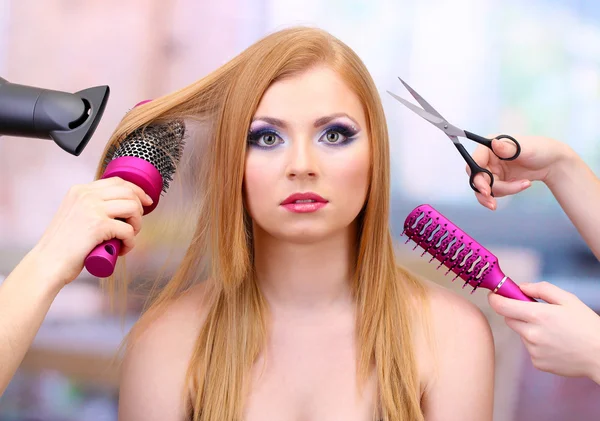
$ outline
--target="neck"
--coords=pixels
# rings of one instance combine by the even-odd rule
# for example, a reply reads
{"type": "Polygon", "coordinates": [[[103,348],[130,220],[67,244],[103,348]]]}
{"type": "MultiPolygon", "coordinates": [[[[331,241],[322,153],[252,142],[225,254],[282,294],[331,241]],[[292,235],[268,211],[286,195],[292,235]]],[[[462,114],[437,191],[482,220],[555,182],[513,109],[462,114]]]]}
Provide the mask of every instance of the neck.
{"type": "Polygon", "coordinates": [[[356,228],[353,227],[318,241],[309,243],[294,243],[275,238],[260,229],[254,229],[255,266],[259,285],[266,299],[273,309],[282,308],[289,310],[315,309],[329,307],[339,304],[347,304],[352,302],[351,282],[356,260],[356,228]]]}

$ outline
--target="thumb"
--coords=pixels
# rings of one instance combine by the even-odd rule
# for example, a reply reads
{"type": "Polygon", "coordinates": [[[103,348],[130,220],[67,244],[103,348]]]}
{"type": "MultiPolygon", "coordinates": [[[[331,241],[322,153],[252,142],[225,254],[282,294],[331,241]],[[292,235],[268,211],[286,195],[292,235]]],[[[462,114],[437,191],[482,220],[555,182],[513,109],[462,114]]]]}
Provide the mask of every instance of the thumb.
{"type": "Polygon", "coordinates": [[[559,304],[557,305],[565,304],[570,301],[571,297],[570,293],[550,283],[543,281],[544,282],[532,283],[525,283],[519,284],[520,289],[527,295],[533,298],[539,298],[551,304],[559,304]]]}
{"type": "Polygon", "coordinates": [[[492,138],[492,149],[494,153],[498,156],[502,158],[509,158],[515,155],[517,148],[514,142],[509,139],[502,139],[492,138]]]}

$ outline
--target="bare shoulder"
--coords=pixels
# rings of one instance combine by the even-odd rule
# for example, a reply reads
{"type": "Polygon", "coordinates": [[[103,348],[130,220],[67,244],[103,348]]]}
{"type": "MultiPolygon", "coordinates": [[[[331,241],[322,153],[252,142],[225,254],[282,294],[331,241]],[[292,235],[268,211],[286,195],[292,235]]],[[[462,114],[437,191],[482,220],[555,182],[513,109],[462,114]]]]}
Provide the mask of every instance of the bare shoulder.
{"type": "Polygon", "coordinates": [[[431,315],[430,322],[433,351],[437,352],[436,359],[442,362],[446,358],[454,358],[469,359],[472,352],[484,352],[493,358],[493,339],[490,325],[482,311],[465,297],[430,281],[424,281],[428,294],[431,315]]]}
{"type": "Polygon", "coordinates": [[[490,326],[482,311],[465,297],[432,282],[425,281],[430,303],[430,321],[431,333],[426,348],[427,361],[421,363],[424,368],[422,379],[424,383],[423,404],[427,420],[491,420],[493,404],[494,360],[494,344],[490,326]],[[447,414],[452,414],[450,419],[447,414]]]}
{"type": "MultiPolygon", "coordinates": [[[[464,334],[472,338],[484,336],[491,332],[489,328],[489,324],[485,316],[481,310],[464,296],[462,296],[442,286],[430,281],[424,281],[427,289],[429,298],[431,305],[432,321],[442,337],[451,333],[448,329],[457,329],[464,334]]],[[[464,294],[468,294],[467,289],[464,294]]]]}
{"type": "Polygon", "coordinates": [[[146,315],[148,322],[141,326],[134,326],[134,334],[124,356],[121,371],[119,405],[119,419],[125,421],[146,420],[180,420],[185,418],[184,392],[186,388],[185,381],[188,365],[194,350],[195,344],[207,313],[206,296],[208,287],[203,283],[193,287],[183,295],[146,315]]]}
{"type": "Polygon", "coordinates": [[[491,339],[491,329],[487,319],[480,309],[466,298],[440,285],[428,280],[422,280],[427,294],[428,310],[428,316],[421,319],[428,324],[422,326],[429,328],[428,332],[420,330],[424,335],[418,335],[418,345],[423,346],[447,346],[449,341],[453,346],[462,341],[481,341],[485,342],[491,339]],[[435,343],[424,345],[427,339],[435,343]],[[429,333],[429,338],[425,337],[425,333],[429,333]]]}

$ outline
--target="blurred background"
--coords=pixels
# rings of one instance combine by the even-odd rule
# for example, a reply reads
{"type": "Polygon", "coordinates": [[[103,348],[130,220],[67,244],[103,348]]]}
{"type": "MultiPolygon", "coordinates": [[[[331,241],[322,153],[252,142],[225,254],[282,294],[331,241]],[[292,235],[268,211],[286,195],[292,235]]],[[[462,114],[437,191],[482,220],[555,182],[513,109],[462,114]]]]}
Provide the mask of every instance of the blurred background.
{"type": "MultiPolygon", "coordinates": [[[[400,235],[405,217],[419,204],[429,203],[497,255],[504,270],[516,282],[547,280],[578,295],[588,305],[600,312],[600,266],[544,185],[538,183],[516,197],[501,199],[496,213],[480,207],[470,190],[462,159],[444,135],[384,93],[387,89],[409,98],[396,76],[401,76],[455,125],[482,135],[495,133],[545,135],[569,143],[597,173],[600,169],[600,2],[580,0],[395,0],[235,0],[205,1],[114,0],[96,1],[56,0],[0,0],[0,75],[10,82],[72,92],[99,85],[110,85],[111,93],[105,114],[92,140],[79,157],[71,156],[50,141],[0,137],[0,280],[7,275],[39,238],[71,185],[91,181],[106,141],[124,114],[137,102],[171,92],[201,78],[268,33],[295,24],[315,25],[329,31],[355,50],[368,67],[380,91],[386,111],[392,143],[393,184],[392,223],[398,242],[398,256],[410,268],[468,297],[487,314],[496,339],[497,365],[495,420],[596,420],[600,418],[600,388],[585,379],[565,379],[534,370],[518,337],[490,312],[483,290],[471,296],[445,278],[401,240],[400,235]]],[[[123,321],[111,311],[97,280],[84,271],[78,280],[64,289],[54,304],[19,372],[0,401],[0,420],[116,420],[119,368],[113,361],[118,345],[139,314],[143,294],[130,296],[123,321]]],[[[152,223],[145,222],[145,241],[133,254],[140,270],[131,285],[142,282],[158,269],[152,264],[170,238],[153,234],[152,223]]]]}

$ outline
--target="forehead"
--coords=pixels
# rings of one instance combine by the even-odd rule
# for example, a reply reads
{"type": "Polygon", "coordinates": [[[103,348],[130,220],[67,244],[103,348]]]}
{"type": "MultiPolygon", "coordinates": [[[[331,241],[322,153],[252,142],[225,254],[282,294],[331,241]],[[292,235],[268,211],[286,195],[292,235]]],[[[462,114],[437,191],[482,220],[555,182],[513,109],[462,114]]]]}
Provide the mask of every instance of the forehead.
{"type": "Polygon", "coordinates": [[[311,122],[320,117],[337,113],[346,113],[358,120],[359,124],[364,124],[364,115],[362,105],[359,99],[336,72],[327,67],[315,67],[295,76],[275,82],[269,87],[263,96],[256,112],[257,116],[268,116],[290,121],[305,122],[311,122]]]}

